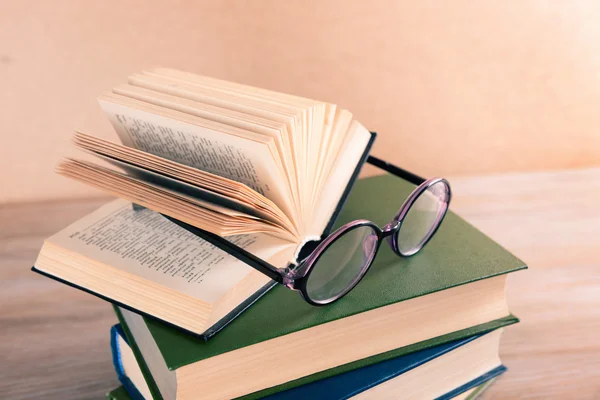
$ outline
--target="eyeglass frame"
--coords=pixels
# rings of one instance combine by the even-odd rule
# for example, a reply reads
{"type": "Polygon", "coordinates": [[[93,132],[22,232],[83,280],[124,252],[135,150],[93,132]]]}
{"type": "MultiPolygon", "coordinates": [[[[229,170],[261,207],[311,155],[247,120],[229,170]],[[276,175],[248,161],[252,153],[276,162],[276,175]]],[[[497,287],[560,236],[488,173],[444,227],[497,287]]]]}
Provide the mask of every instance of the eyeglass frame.
{"type": "Polygon", "coordinates": [[[166,218],[195,235],[205,240],[247,264],[277,282],[292,290],[299,292],[305,301],[314,306],[324,306],[339,300],[358,285],[370,268],[378,252],[381,243],[385,239],[396,254],[401,257],[410,257],[422,249],[436,233],[448,210],[452,195],[450,186],[447,180],[440,178],[425,179],[417,175],[378,158],[368,155],[366,162],[418,186],[416,187],[404,202],[392,220],[382,228],[371,221],[361,219],[350,222],[340,227],[320,241],[310,254],[296,264],[291,263],[285,268],[278,268],[220,236],[193,226],[163,214],[166,218]],[[363,266],[356,279],[343,291],[326,302],[315,302],[307,292],[306,286],[311,273],[318,260],[335,241],[352,230],[364,226],[370,226],[377,235],[377,245],[370,258],[363,266]],[[443,212],[438,215],[435,224],[419,247],[408,253],[402,253],[398,244],[398,232],[410,208],[423,192],[439,182],[445,182],[448,191],[443,212]]]}

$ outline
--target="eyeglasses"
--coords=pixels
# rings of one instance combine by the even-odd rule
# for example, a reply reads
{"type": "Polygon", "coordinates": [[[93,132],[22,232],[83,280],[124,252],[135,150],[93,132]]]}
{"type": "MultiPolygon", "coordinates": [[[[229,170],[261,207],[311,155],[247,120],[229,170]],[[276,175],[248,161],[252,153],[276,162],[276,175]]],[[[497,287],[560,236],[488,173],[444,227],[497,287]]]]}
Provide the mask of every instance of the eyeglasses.
{"type": "Polygon", "coordinates": [[[382,228],[367,220],[358,220],[345,224],[320,242],[312,252],[296,265],[291,265],[284,269],[279,269],[221,237],[166,216],[169,219],[194,234],[222,249],[278,282],[293,290],[298,291],[310,305],[320,306],[332,303],[340,299],[355,287],[368,271],[374,260],[381,244],[384,239],[398,256],[407,257],[416,254],[427,244],[439,227],[447,211],[451,198],[451,191],[449,182],[442,178],[425,179],[372,156],[368,156],[367,162],[418,186],[403,203],[393,219],[382,228]]]}

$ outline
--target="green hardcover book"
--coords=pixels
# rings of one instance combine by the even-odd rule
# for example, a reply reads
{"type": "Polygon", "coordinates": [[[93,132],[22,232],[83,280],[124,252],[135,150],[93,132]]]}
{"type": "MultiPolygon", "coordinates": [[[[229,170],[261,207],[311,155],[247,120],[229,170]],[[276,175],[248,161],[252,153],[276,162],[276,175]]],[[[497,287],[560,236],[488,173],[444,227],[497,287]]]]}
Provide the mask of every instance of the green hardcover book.
{"type": "MultiPolygon", "coordinates": [[[[161,393],[165,399],[192,399],[200,392],[205,399],[245,397],[256,398],[401,355],[517,322],[508,310],[505,297],[506,273],[526,268],[522,261],[450,211],[444,222],[430,243],[417,255],[407,258],[398,257],[384,244],[371,269],[357,287],[337,303],[323,307],[314,307],[306,303],[295,293],[283,287],[273,289],[210,341],[204,342],[169,325],[123,310],[118,311],[121,320],[130,330],[152,374],[163,389],[161,393]]],[[[357,219],[369,219],[382,226],[390,220],[413,188],[411,184],[390,175],[358,180],[338,220],[338,225],[357,219]]]]}

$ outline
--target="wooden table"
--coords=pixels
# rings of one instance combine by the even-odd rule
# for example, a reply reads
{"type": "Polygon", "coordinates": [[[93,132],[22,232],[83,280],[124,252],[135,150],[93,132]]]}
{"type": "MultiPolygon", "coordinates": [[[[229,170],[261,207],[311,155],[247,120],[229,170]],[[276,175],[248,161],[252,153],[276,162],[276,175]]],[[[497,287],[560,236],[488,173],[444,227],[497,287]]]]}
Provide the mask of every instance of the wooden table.
{"type": "MultiPolygon", "coordinates": [[[[499,379],[485,396],[485,400],[515,398],[600,399],[600,169],[460,178],[452,179],[454,194],[453,209],[527,262],[531,269],[510,276],[508,294],[511,311],[523,320],[520,324],[510,327],[503,336],[501,356],[510,371],[499,379]]],[[[116,320],[109,305],[95,298],[32,273],[29,269],[35,259],[43,239],[103,203],[106,199],[0,206],[0,399],[101,399],[104,393],[118,385],[111,365],[108,329],[116,320]]]]}

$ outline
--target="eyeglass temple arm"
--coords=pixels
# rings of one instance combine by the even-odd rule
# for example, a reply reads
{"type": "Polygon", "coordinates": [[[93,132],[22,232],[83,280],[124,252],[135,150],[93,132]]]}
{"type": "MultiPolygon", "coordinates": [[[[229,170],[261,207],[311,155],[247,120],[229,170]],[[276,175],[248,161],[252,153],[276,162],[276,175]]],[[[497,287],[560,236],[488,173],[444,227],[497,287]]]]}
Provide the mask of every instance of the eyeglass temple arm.
{"type": "Polygon", "coordinates": [[[163,216],[193,234],[203,239],[245,263],[279,283],[283,283],[283,272],[269,263],[257,257],[251,253],[232,243],[226,239],[207,231],[198,228],[163,214],[163,216]]]}
{"type": "Polygon", "coordinates": [[[370,155],[367,159],[367,162],[392,174],[396,176],[406,180],[418,186],[427,180],[415,174],[405,170],[392,164],[370,155]]]}

